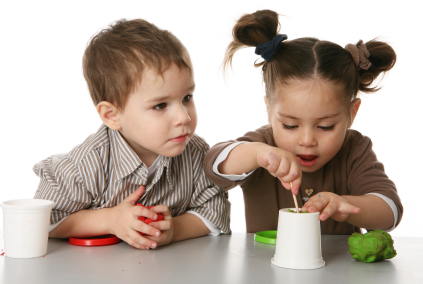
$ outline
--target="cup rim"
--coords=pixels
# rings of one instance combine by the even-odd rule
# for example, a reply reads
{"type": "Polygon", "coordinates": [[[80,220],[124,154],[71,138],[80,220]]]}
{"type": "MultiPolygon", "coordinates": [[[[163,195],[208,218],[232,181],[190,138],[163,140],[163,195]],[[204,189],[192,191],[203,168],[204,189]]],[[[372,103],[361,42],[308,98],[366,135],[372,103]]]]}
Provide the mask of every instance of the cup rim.
{"type": "Polygon", "coordinates": [[[25,209],[40,209],[51,208],[54,206],[55,202],[50,200],[40,199],[31,199],[27,198],[29,199],[18,199],[8,200],[1,203],[0,202],[0,207],[2,207],[5,209],[12,209],[16,210],[25,209]],[[29,200],[34,200],[36,201],[34,202],[39,204],[27,205],[18,205],[6,204],[10,202],[28,201],[29,200]]]}
{"type": "Polygon", "coordinates": [[[279,212],[286,213],[290,213],[290,214],[294,213],[295,215],[301,216],[320,215],[320,212],[304,213],[295,214],[297,212],[288,212],[287,210],[289,209],[295,211],[296,211],[296,210],[295,206],[294,208],[283,208],[279,210],[279,212]]]}

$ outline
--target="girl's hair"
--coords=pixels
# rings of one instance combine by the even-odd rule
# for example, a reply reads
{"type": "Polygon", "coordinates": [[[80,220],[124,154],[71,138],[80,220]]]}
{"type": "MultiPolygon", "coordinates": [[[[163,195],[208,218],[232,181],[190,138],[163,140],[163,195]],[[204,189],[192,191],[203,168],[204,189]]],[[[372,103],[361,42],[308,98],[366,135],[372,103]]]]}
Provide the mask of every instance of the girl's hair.
{"type": "MultiPolygon", "coordinates": [[[[375,92],[381,88],[370,86],[380,74],[388,71],[395,65],[396,55],[391,46],[386,43],[375,40],[364,43],[370,53],[369,60],[371,65],[367,71],[357,67],[351,53],[337,44],[327,41],[322,41],[315,38],[306,37],[282,42],[280,47],[272,59],[268,62],[255,62],[255,67],[262,66],[263,78],[265,85],[267,101],[271,103],[278,84],[289,84],[290,80],[295,79],[303,80],[321,78],[339,84],[343,84],[345,88],[345,99],[348,105],[357,97],[358,91],[367,92],[375,92]]],[[[277,13],[270,10],[261,10],[254,13],[243,15],[237,22],[233,29],[233,40],[227,48],[223,65],[225,70],[232,63],[232,59],[235,52],[241,48],[248,47],[255,47],[270,40],[278,34],[280,26],[277,13]]]]}

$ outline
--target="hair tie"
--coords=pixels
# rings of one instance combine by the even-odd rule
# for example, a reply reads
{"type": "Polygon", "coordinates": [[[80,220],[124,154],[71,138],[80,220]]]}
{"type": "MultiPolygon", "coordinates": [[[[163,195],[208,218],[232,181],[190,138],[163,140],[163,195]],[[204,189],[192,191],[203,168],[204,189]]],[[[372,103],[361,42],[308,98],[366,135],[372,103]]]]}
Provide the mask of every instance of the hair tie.
{"type": "Polygon", "coordinates": [[[356,66],[359,66],[361,69],[368,70],[371,65],[371,63],[369,60],[370,53],[365,45],[361,39],[356,45],[352,44],[350,44],[346,45],[345,50],[347,50],[352,56],[356,66]]]}
{"type": "Polygon", "coordinates": [[[286,34],[280,34],[270,39],[272,40],[263,43],[257,46],[255,50],[255,54],[260,55],[264,59],[266,63],[270,61],[274,56],[280,47],[281,46],[281,42],[287,39],[288,38],[286,34]]]}

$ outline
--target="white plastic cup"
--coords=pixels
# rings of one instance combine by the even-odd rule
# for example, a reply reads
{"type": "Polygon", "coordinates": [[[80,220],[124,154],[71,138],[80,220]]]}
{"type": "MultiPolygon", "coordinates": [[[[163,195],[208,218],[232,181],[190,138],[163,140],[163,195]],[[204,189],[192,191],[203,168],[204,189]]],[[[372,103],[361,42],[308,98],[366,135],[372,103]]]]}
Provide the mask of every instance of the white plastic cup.
{"type": "MultiPolygon", "coordinates": [[[[275,254],[271,261],[274,265],[285,268],[296,269],[317,269],[325,266],[325,262],[322,257],[321,244],[321,232],[320,227],[319,212],[311,213],[298,213],[288,212],[288,208],[279,210],[279,216],[277,234],[277,239],[275,251],[275,254]]],[[[292,210],[296,212],[296,208],[289,208],[292,210]]]]}
{"type": "Polygon", "coordinates": [[[54,201],[38,199],[21,199],[19,200],[12,200],[3,202],[0,206],[3,208],[4,248],[5,256],[13,258],[33,258],[43,256],[47,254],[47,250],[49,229],[51,209],[54,205],[54,201]]]}

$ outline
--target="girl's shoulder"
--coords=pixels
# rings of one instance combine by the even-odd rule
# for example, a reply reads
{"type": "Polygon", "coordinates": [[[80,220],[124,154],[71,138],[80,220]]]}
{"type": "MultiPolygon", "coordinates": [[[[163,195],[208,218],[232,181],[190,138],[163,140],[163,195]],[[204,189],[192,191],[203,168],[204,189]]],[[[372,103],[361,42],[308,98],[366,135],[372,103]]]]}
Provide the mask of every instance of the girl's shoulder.
{"type": "Polygon", "coordinates": [[[343,147],[341,148],[345,148],[351,150],[353,149],[365,147],[366,148],[372,145],[372,142],[370,138],[364,135],[358,131],[352,129],[348,129],[346,135],[343,147]]]}
{"type": "Polygon", "coordinates": [[[338,154],[345,159],[353,163],[358,160],[371,156],[374,160],[376,157],[373,151],[373,144],[370,138],[364,135],[356,130],[348,129],[345,140],[343,145],[340,150],[338,154]]]}

